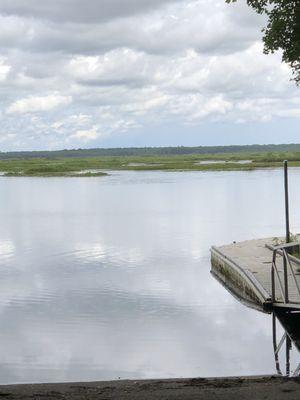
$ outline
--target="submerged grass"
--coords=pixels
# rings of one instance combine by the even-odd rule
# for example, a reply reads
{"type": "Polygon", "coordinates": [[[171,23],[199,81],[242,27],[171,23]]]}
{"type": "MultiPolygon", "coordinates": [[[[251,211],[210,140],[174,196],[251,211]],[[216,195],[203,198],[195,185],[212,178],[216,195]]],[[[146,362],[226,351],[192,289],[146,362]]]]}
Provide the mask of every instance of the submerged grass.
{"type": "Polygon", "coordinates": [[[50,176],[87,177],[104,176],[108,174],[104,170],[130,170],[139,171],[156,170],[209,171],[250,170],[261,168],[276,168],[282,166],[282,161],[286,159],[290,161],[289,165],[297,167],[300,166],[300,152],[284,152],[250,153],[243,152],[238,153],[199,154],[179,155],[114,156],[109,156],[78,158],[37,158],[0,160],[0,170],[4,176],[31,176],[52,177],[50,176]],[[242,164],[239,162],[249,161],[242,164]],[[204,163],[213,161],[213,163],[204,163]]]}

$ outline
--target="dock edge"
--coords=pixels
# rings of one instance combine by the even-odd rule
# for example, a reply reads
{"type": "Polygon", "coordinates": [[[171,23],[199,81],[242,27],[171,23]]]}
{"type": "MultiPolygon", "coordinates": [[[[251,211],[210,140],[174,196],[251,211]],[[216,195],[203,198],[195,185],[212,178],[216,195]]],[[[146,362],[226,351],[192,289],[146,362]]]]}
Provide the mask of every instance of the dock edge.
{"type": "Polygon", "coordinates": [[[250,271],[242,268],[231,259],[225,255],[216,247],[212,245],[211,252],[211,258],[212,272],[224,285],[230,291],[239,299],[256,309],[260,309],[262,311],[268,311],[272,305],[272,300],[270,295],[258,281],[250,271]]]}

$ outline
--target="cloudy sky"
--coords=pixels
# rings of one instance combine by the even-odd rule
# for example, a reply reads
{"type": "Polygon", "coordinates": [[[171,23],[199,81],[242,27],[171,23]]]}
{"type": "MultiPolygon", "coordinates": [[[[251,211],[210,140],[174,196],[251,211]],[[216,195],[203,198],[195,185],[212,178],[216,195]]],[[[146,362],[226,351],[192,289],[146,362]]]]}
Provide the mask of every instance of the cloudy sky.
{"type": "Polygon", "coordinates": [[[177,145],[208,145],[299,142],[298,126],[300,121],[300,89],[292,82],[290,69],[281,62],[280,54],[262,55],[261,29],[265,21],[245,5],[243,0],[233,5],[226,4],[224,0],[0,0],[0,150],[43,149],[177,145]]]}

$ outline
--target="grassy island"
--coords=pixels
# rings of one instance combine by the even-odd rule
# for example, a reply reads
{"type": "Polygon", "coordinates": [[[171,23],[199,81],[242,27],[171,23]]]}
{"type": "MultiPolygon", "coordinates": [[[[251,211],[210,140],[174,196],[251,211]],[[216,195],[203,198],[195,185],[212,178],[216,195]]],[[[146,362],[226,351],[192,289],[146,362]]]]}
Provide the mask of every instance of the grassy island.
{"type": "Polygon", "coordinates": [[[184,147],[170,148],[110,149],[70,150],[47,152],[28,152],[0,153],[0,171],[3,176],[54,177],[99,177],[107,175],[107,170],[123,170],[146,171],[156,170],[179,171],[231,171],[250,170],[266,168],[277,168],[282,166],[282,161],[288,158],[290,167],[300,167],[300,145],[296,145],[267,145],[211,147],[195,147],[188,148],[184,147]]]}

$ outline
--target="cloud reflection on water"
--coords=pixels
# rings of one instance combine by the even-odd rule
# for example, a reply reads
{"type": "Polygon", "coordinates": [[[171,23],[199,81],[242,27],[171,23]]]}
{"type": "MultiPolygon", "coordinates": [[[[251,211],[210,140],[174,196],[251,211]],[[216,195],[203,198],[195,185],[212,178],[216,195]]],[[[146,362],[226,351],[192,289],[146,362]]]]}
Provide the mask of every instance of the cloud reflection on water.
{"type": "MultiPolygon", "coordinates": [[[[194,376],[205,376],[274,373],[271,322],[270,316],[247,309],[233,298],[210,275],[209,249],[211,245],[258,236],[278,235],[282,228],[282,220],[274,221],[273,215],[281,215],[281,176],[278,170],[235,173],[176,173],[160,172],[142,173],[128,172],[116,173],[107,179],[13,179],[1,178],[0,185],[4,195],[0,200],[0,243],[12,243],[13,255],[7,259],[4,250],[0,258],[0,358],[1,382],[51,381],[194,376]],[[275,200],[269,205],[270,195],[275,200]]],[[[291,182],[299,175],[300,171],[292,171],[291,182]]],[[[300,226],[296,216],[292,222],[300,226]]]]}

